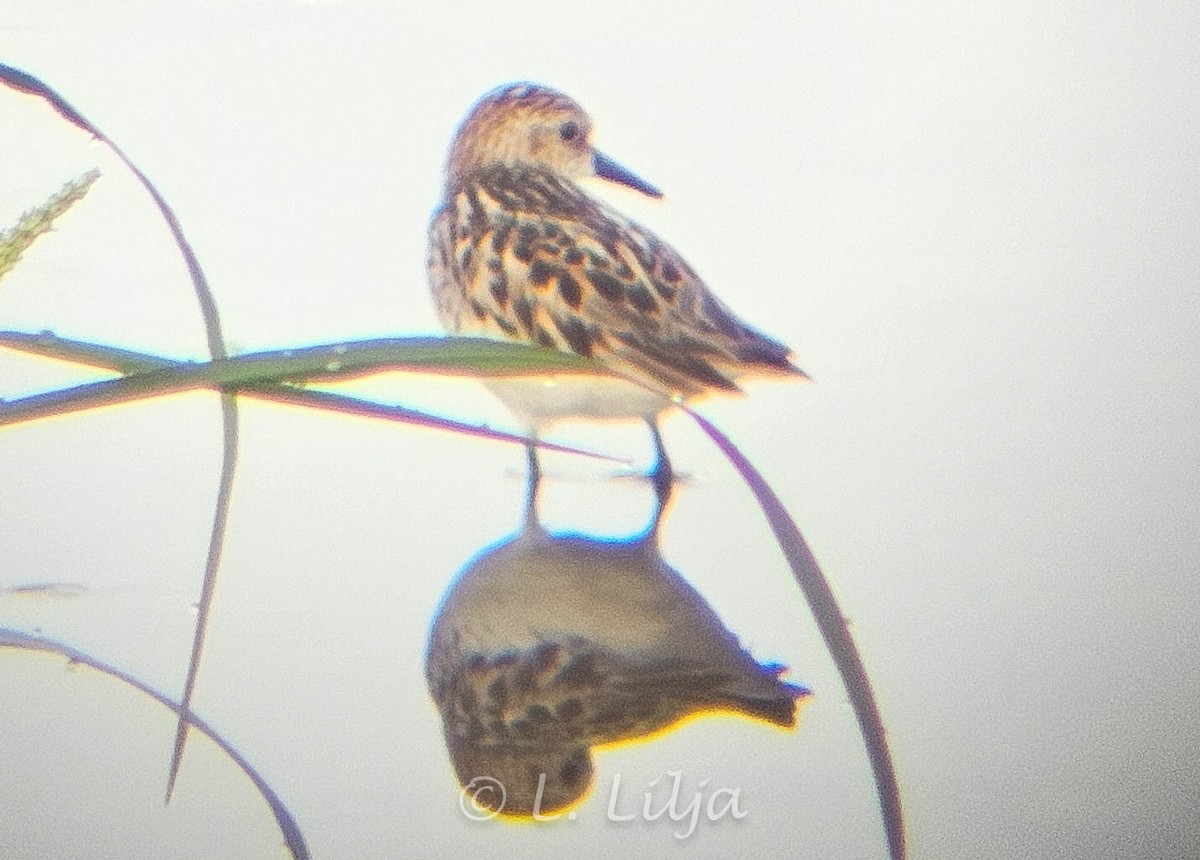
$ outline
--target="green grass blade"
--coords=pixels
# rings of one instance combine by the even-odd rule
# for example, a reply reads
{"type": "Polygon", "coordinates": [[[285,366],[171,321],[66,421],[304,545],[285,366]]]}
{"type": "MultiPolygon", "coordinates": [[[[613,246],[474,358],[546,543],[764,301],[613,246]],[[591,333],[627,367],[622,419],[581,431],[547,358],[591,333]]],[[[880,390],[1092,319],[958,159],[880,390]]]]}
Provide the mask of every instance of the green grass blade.
{"type": "MultiPolygon", "coordinates": [[[[624,463],[622,459],[450,419],[401,406],[391,406],[343,395],[309,390],[280,382],[260,385],[244,385],[237,390],[240,395],[287,404],[423,426],[501,442],[527,445],[532,441],[538,448],[624,463]]],[[[24,352],[132,375],[183,367],[197,370],[213,364],[188,364],[145,353],[57,337],[48,333],[0,332],[0,345],[24,352]]],[[[20,423],[176,391],[178,380],[168,379],[162,391],[142,377],[134,390],[112,389],[119,379],[87,384],[0,404],[0,425],[20,423]]],[[[567,368],[588,367],[584,360],[541,355],[545,350],[517,346],[516,356],[508,345],[484,341],[460,341],[448,341],[453,363],[439,365],[439,371],[474,376],[479,366],[486,372],[510,372],[516,367],[527,374],[551,365],[567,368]]],[[[420,369],[430,372],[442,340],[436,338],[392,339],[410,363],[420,360],[420,369]]],[[[327,357],[343,358],[353,353],[354,345],[340,344],[310,348],[316,353],[298,360],[306,371],[318,366],[322,374],[335,377],[346,371],[329,372],[327,357]]],[[[264,366],[269,377],[282,369],[273,363],[278,353],[268,353],[264,366]]],[[[284,357],[282,371],[296,370],[295,354],[284,357]]],[[[186,381],[185,387],[212,387],[201,381],[186,381]]],[[[367,351],[379,348],[380,341],[368,341],[367,351]]],[[[370,370],[349,370],[350,375],[362,375],[370,370]]],[[[236,362],[255,355],[226,360],[236,362]]],[[[308,352],[287,350],[282,353],[308,352]]]]}

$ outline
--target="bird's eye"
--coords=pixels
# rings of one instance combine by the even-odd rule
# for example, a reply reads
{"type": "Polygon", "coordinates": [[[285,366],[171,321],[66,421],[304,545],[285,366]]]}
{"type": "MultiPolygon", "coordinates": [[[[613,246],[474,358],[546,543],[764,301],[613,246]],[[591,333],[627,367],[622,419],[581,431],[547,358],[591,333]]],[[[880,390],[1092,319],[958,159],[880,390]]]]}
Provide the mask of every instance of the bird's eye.
{"type": "Polygon", "coordinates": [[[567,142],[571,142],[577,139],[580,134],[580,127],[575,121],[569,121],[564,123],[560,126],[559,133],[562,140],[567,142]]]}

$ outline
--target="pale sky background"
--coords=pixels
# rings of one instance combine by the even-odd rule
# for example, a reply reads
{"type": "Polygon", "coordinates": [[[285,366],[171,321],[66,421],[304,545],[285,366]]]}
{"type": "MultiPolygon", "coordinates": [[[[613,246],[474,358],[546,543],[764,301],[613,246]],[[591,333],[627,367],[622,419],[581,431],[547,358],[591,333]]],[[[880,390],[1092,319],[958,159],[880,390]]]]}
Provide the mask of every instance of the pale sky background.
{"type": "MultiPolygon", "coordinates": [[[[0,1],[0,61],[41,76],[124,148],[169,198],[208,273],[235,351],[438,329],[424,281],[424,236],[451,133],[474,99],[497,83],[530,78],[567,91],[594,116],[597,146],[667,192],[661,204],[619,190],[593,189],[671,242],[738,313],[793,346],[815,385],[756,385],[748,398],[703,405],[779,489],[832,582],[868,665],[894,748],[914,857],[1182,858],[1200,856],[1200,414],[1196,365],[1200,356],[1200,9],[1191,3],[482,4],[16,2],[0,1]]],[[[691,476],[667,522],[663,549],[760,660],[782,662],[817,693],[794,733],[725,718],[696,721],[663,740],[598,756],[598,793],[573,821],[534,828],[464,819],[421,669],[428,622],[453,572],[517,525],[523,456],[509,445],[246,402],[232,523],[196,706],[269,780],[297,816],[316,857],[571,855],[885,857],[866,758],[838,679],[769,532],[740,481],[685,417],[670,418],[665,433],[677,467],[691,476]],[[606,822],[607,789],[618,772],[633,802],[667,771],[744,791],[747,818],[708,824],[679,841],[670,822],[606,822]]],[[[52,580],[86,585],[83,597],[32,599],[0,594],[0,623],[66,640],[177,696],[184,678],[220,457],[216,398],[195,394],[4,429],[0,447],[0,588],[52,580]]],[[[0,666],[0,857],[280,857],[278,831],[251,787],[211,746],[193,737],[173,804],[160,803],[174,724],[163,709],[113,682],[55,659],[1,652],[0,666]]],[[[149,199],[110,155],[33,98],[0,90],[0,226],[94,165],[105,177],[0,286],[0,328],[63,334],[178,357],[203,357],[203,331],[184,269],[149,199]]],[[[650,501],[645,485],[605,480],[607,468],[551,456],[546,510],[550,524],[618,535],[640,528],[650,501]]],[[[473,383],[408,379],[352,389],[499,425],[507,414],[473,383]]],[[[91,378],[73,367],[0,353],[0,396],[8,398],[91,378]]],[[[648,443],[639,427],[564,427],[560,439],[648,461],[648,443]]]]}

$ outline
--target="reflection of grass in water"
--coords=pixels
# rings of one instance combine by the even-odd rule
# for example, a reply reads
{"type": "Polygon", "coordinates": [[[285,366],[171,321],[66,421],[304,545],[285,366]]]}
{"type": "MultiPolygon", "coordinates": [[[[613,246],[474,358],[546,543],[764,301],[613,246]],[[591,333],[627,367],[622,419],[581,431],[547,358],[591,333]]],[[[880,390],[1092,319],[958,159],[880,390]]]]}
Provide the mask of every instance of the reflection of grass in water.
{"type": "MultiPolygon", "coordinates": [[[[439,427],[510,442],[524,439],[418,412],[297,387],[307,381],[401,369],[483,376],[511,374],[605,372],[592,363],[546,349],[463,339],[403,338],[319,346],[228,358],[223,340],[217,307],[202,269],[171,208],[152,183],[113,142],[52,89],[25,72],[0,63],[0,81],[12,89],[39,97],[68,121],[109,147],[141,182],[162,215],[188,268],[205,326],[212,362],[186,363],[105,346],[63,340],[46,334],[0,333],[0,345],[114,370],[121,377],[0,405],[0,424],[14,423],[197,387],[221,391],[224,437],[224,459],[183,702],[176,704],[160,699],[180,715],[168,783],[168,799],[175,780],[189,725],[202,725],[190,709],[223,544],[237,451],[237,395],[259,397],[312,407],[439,427]]],[[[905,857],[904,833],[897,785],[883,727],[863,664],[829,586],[794,522],[760,474],[723,433],[695,412],[684,407],[730,460],[754,493],[804,594],[846,686],[872,766],[891,857],[905,857]]],[[[66,185],[63,190],[0,236],[0,278],[15,264],[23,252],[84,194],[98,175],[95,170],[66,185]]],[[[0,641],[14,648],[38,648],[31,637],[0,641]]],[[[113,669],[110,673],[159,698],[157,694],[113,669]]],[[[265,797],[271,789],[252,775],[265,797]]]]}
{"type": "Polygon", "coordinates": [[[85,595],[89,590],[86,585],[80,583],[64,582],[31,582],[4,588],[0,588],[0,594],[11,597],[40,599],[45,598],[71,598],[85,595]]]}

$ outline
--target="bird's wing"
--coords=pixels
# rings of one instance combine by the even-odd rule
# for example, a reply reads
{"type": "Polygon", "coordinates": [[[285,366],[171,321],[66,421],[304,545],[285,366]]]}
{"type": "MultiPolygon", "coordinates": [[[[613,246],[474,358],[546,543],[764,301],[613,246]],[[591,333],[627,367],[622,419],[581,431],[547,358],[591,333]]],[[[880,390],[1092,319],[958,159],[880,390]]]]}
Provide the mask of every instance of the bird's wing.
{"type": "Polygon", "coordinates": [[[676,252],[647,231],[600,206],[575,187],[550,176],[538,174],[488,180],[462,190],[434,221],[430,263],[431,279],[438,268],[466,287],[461,298],[438,298],[444,321],[452,315],[460,321],[459,328],[539,343],[594,358],[624,374],[674,394],[688,396],[709,390],[737,391],[736,379],[751,374],[803,374],[790,361],[788,348],[741,322],[708,289],[676,252]]]}

